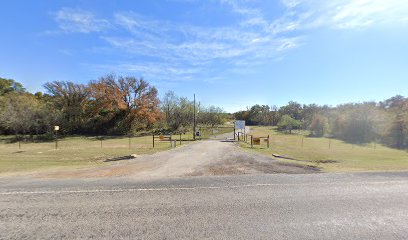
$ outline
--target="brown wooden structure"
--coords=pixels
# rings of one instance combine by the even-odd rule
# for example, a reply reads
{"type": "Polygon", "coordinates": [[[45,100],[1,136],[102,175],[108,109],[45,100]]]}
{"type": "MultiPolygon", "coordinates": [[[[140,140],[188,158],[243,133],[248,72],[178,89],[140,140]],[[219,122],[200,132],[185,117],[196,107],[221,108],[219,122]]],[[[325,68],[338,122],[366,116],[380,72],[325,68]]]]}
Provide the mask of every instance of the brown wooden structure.
{"type": "Polygon", "coordinates": [[[252,135],[246,135],[245,137],[245,141],[246,143],[249,136],[251,147],[252,149],[254,145],[260,145],[263,143],[261,142],[266,142],[267,146],[268,149],[270,145],[270,135],[266,136],[256,137],[252,135]]]}
{"type": "MultiPolygon", "coordinates": [[[[158,142],[158,143],[163,142],[170,142],[170,146],[173,147],[173,143],[175,148],[176,146],[176,140],[174,140],[172,135],[153,135],[152,138],[152,144],[154,149],[155,147],[155,143],[158,142]]],[[[180,146],[181,144],[181,133],[180,135],[180,146]]]]}

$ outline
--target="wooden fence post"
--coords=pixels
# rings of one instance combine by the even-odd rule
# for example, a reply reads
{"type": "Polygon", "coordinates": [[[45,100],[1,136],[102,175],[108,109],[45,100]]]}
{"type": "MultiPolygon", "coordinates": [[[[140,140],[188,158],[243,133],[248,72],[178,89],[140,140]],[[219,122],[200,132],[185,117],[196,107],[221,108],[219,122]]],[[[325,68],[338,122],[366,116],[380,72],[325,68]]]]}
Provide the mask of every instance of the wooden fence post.
{"type": "Polygon", "coordinates": [[[54,131],[56,132],[55,135],[55,148],[57,151],[58,147],[58,131],[54,131]]]}
{"type": "Polygon", "coordinates": [[[268,134],[268,138],[267,147],[269,149],[270,142],[269,142],[270,140],[270,136],[268,134]]]}
{"type": "Polygon", "coordinates": [[[180,132],[180,139],[179,137],[180,145],[182,145],[182,134],[180,132]]]}
{"type": "Polygon", "coordinates": [[[251,148],[253,148],[253,136],[251,134],[251,148]]]}
{"type": "Polygon", "coordinates": [[[153,142],[152,140],[153,150],[155,147],[155,135],[153,133],[153,142]]]}

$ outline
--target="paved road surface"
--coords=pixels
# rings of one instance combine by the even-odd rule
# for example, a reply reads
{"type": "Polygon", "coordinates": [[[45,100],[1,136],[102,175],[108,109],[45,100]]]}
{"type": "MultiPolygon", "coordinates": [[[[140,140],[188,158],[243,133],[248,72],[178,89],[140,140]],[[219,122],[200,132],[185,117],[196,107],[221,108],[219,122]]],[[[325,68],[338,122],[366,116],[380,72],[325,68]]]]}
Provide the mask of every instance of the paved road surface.
{"type": "Polygon", "coordinates": [[[360,174],[346,174],[250,175],[215,177],[172,178],[150,181],[143,181],[127,178],[93,179],[81,180],[34,180],[30,178],[10,179],[0,179],[0,239],[75,239],[79,238],[148,239],[349,239],[408,239],[408,173],[362,173],[360,174]]]}

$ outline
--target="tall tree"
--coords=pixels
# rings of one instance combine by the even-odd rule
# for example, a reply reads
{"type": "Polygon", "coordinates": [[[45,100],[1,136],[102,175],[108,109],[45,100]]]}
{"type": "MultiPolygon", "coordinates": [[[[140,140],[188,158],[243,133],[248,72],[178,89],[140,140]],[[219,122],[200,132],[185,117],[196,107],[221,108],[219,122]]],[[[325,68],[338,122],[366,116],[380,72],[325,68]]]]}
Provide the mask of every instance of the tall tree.
{"type": "Polygon", "coordinates": [[[343,140],[352,142],[357,143],[367,143],[373,141],[377,138],[377,135],[380,124],[380,113],[376,107],[375,103],[363,103],[361,104],[348,104],[342,105],[337,107],[336,112],[336,116],[332,125],[332,132],[333,136],[339,138],[343,140]]]}
{"type": "Polygon", "coordinates": [[[0,125],[3,129],[3,131],[14,134],[23,134],[44,133],[50,129],[52,119],[52,115],[48,109],[39,101],[33,95],[26,93],[19,94],[15,93],[8,93],[0,98],[0,125]]]}
{"type": "Polygon", "coordinates": [[[282,116],[284,115],[288,115],[292,118],[296,120],[302,120],[302,112],[303,110],[302,105],[296,102],[292,101],[290,101],[286,106],[282,106],[279,110],[279,111],[282,116]]]}
{"type": "Polygon", "coordinates": [[[310,123],[309,128],[310,131],[312,136],[319,137],[321,137],[325,135],[328,131],[329,126],[328,125],[328,121],[326,117],[320,114],[316,114],[318,113],[314,114],[310,123]]]}
{"type": "Polygon", "coordinates": [[[88,88],[86,85],[65,81],[54,81],[54,82],[45,83],[44,87],[49,93],[53,97],[52,100],[54,104],[55,108],[62,110],[62,116],[61,123],[63,126],[62,131],[72,133],[81,133],[84,129],[85,124],[87,120],[86,111],[88,105],[90,100],[90,93],[88,88]]]}
{"type": "Polygon", "coordinates": [[[7,93],[13,92],[20,93],[25,92],[25,89],[22,84],[12,79],[8,79],[2,78],[0,76],[0,96],[1,96],[7,93]]]}
{"type": "Polygon", "coordinates": [[[393,116],[390,122],[388,130],[384,137],[387,143],[392,146],[400,149],[404,148],[408,148],[408,98],[401,101],[401,97],[398,101],[398,104],[393,104],[392,103],[393,107],[386,108],[388,112],[393,116]]]}
{"type": "Polygon", "coordinates": [[[189,101],[188,99],[183,97],[179,97],[170,91],[166,93],[162,101],[161,106],[162,111],[164,112],[166,124],[169,129],[174,132],[187,132],[192,125],[193,121],[193,102],[189,101]]]}
{"type": "Polygon", "coordinates": [[[198,121],[200,124],[212,127],[215,127],[224,123],[225,121],[224,112],[221,108],[214,106],[210,106],[205,108],[200,108],[200,112],[198,116],[198,121]]]}
{"type": "Polygon", "coordinates": [[[293,129],[298,129],[301,127],[301,123],[300,121],[293,118],[289,115],[283,115],[279,123],[278,124],[278,128],[280,131],[284,131],[291,134],[293,129]]]}
{"type": "Polygon", "coordinates": [[[127,133],[129,132],[152,127],[154,123],[161,118],[161,113],[159,109],[159,104],[160,102],[157,96],[157,89],[149,84],[147,81],[133,77],[124,77],[112,75],[108,75],[90,83],[90,89],[91,95],[94,100],[91,108],[94,115],[98,114],[103,115],[109,120],[113,119],[115,123],[114,130],[119,133],[127,133]]]}

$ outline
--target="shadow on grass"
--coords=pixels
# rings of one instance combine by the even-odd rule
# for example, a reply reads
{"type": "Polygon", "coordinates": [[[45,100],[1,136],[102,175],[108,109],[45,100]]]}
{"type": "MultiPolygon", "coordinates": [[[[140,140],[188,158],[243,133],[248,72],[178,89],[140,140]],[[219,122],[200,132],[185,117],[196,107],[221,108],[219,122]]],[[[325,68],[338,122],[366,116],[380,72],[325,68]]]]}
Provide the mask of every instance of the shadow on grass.
{"type": "MultiPolygon", "coordinates": [[[[24,143],[51,143],[55,141],[55,136],[53,135],[43,134],[45,135],[18,135],[20,136],[8,135],[0,136],[0,141],[5,144],[14,144],[19,142],[24,143]]],[[[82,138],[86,139],[90,141],[97,141],[121,139],[126,139],[130,137],[128,136],[121,135],[113,136],[106,136],[84,135],[61,135],[57,137],[59,141],[71,138],[82,138]]]]}
{"type": "Polygon", "coordinates": [[[26,143],[37,143],[48,142],[52,142],[54,141],[54,137],[53,136],[45,135],[36,135],[28,136],[30,135],[23,136],[19,135],[21,136],[5,135],[7,136],[0,136],[0,141],[1,141],[6,144],[14,144],[19,142],[26,143]]]}
{"type": "Polygon", "coordinates": [[[129,160],[134,159],[137,157],[130,155],[126,155],[128,156],[124,156],[112,158],[104,160],[104,162],[112,162],[116,161],[129,160]]]}
{"type": "Polygon", "coordinates": [[[24,153],[26,151],[17,151],[15,152],[12,153],[14,154],[24,153]]]}

